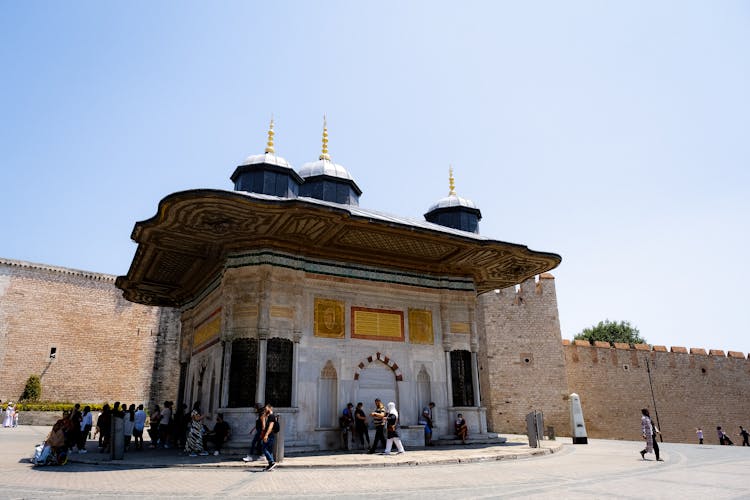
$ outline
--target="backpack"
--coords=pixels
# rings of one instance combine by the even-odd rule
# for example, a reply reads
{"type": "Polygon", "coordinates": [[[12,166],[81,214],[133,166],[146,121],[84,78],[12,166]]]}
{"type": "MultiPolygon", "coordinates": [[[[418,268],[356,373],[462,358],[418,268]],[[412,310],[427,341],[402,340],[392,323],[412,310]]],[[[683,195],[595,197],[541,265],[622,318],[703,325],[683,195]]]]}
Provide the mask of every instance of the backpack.
{"type": "Polygon", "coordinates": [[[272,415],[269,417],[271,421],[273,426],[272,431],[275,434],[279,432],[280,430],[280,424],[276,416],[272,415]]]}

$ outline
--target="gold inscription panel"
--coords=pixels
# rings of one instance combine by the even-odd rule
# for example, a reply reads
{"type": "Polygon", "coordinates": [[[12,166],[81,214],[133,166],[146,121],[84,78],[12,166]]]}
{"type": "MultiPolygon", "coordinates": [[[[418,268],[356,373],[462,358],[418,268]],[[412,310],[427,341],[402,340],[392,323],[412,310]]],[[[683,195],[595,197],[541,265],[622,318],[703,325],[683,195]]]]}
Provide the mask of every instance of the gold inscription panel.
{"type": "Polygon", "coordinates": [[[344,302],[335,300],[316,298],[314,304],[314,336],[326,338],[344,338],[345,331],[344,310],[344,302]]]}
{"type": "Polygon", "coordinates": [[[221,308],[218,308],[201,323],[196,327],[194,337],[193,351],[194,353],[216,343],[219,339],[221,328],[221,308]]]}
{"type": "Polygon", "coordinates": [[[469,323],[463,322],[452,322],[450,325],[451,332],[455,334],[470,334],[470,327],[469,323]]]}
{"type": "Polygon", "coordinates": [[[409,309],[409,342],[415,344],[426,344],[430,345],[434,344],[434,336],[432,318],[432,312],[429,310],[413,309],[409,309]]]}
{"type": "Polygon", "coordinates": [[[352,307],[352,338],[376,340],[384,340],[404,342],[404,326],[403,311],[373,309],[358,307],[352,307]]]}

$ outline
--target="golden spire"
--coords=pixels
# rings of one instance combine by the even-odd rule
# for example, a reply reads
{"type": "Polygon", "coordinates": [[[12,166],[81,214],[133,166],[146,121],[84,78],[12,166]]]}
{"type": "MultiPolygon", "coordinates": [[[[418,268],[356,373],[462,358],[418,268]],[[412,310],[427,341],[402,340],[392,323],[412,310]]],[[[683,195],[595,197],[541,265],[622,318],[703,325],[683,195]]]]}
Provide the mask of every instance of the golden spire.
{"type": "Polygon", "coordinates": [[[328,153],[328,140],[327,123],[325,113],[324,115],[324,123],[322,141],[322,152],[318,159],[323,160],[330,160],[330,156],[328,153]]]}
{"type": "Polygon", "coordinates": [[[453,196],[456,195],[455,190],[455,186],[453,174],[453,170],[451,165],[449,165],[449,196],[453,196]]]}
{"type": "Polygon", "coordinates": [[[275,153],[274,144],[274,130],[273,132],[274,125],[274,121],[272,116],[270,123],[268,133],[268,137],[267,144],[265,149],[265,153],[275,153]]]}

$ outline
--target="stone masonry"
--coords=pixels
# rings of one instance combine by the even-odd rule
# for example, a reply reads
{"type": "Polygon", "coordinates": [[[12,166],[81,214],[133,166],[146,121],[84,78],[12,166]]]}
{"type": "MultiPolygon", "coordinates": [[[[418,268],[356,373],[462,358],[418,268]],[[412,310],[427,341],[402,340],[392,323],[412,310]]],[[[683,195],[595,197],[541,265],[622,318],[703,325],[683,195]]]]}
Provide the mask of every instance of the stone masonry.
{"type": "Polygon", "coordinates": [[[518,289],[513,287],[486,293],[479,297],[477,320],[480,334],[480,374],[483,400],[488,409],[487,418],[489,428],[496,432],[526,433],[525,415],[535,409],[544,412],[545,426],[554,426],[557,432],[564,434],[569,432],[568,386],[566,368],[560,344],[561,339],[554,279],[551,274],[542,274],[537,282],[532,278],[522,283],[518,289]]]}
{"type": "Polygon", "coordinates": [[[120,291],[114,287],[114,276],[0,258],[0,367],[0,397],[3,401],[16,400],[21,396],[27,379],[32,374],[41,375],[43,400],[78,402],[113,402],[146,403],[176,398],[179,367],[176,347],[179,337],[179,312],[175,310],[142,306],[124,300],[120,291]],[[49,356],[54,347],[55,356],[49,356]]]}

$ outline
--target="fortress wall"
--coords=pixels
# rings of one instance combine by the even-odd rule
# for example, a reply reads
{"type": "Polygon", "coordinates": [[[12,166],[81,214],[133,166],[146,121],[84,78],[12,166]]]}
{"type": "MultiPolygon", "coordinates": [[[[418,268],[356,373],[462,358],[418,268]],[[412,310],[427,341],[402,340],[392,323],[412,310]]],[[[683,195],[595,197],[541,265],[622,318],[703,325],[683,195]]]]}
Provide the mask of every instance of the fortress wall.
{"type": "Polygon", "coordinates": [[[545,423],[563,431],[569,428],[569,420],[567,372],[560,342],[561,338],[554,278],[549,274],[542,274],[537,282],[532,278],[521,284],[518,290],[513,287],[483,294],[478,298],[477,317],[477,327],[480,339],[479,351],[480,379],[483,406],[487,407],[488,427],[491,431],[505,433],[526,433],[525,415],[533,410],[540,410],[544,413],[545,423]]]}
{"type": "Polygon", "coordinates": [[[697,443],[695,431],[698,426],[703,428],[707,444],[718,444],[715,428],[721,424],[736,444],[740,425],[750,426],[750,363],[742,353],[730,352],[728,357],[722,350],[687,349],[673,346],[670,352],[663,346],[636,345],[633,349],[626,344],[616,344],[616,348],[603,341],[592,346],[586,341],[563,341],[569,390],[580,395],[589,438],[641,439],[640,424],[640,408],[648,408],[655,420],[654,400],[665,442],[697,443]],[[651,385],[649,379],[648,367],[651,372],[651,385]]]}
{"type": "Polygon", "coordinates": [[[35,264],[19,261],[0,259],[0,397],[3,401],[16,400],[21,396],[27,379],[32,374],[41,375],[42,399],[50,401],[67,401],[148,403],[150,396],[159,399],[176,397],[179,366],[176,360],[176,349],[162,344],[162,340],[175,343],[179,334],[178,311],[138,305],[124,300],[114,285],[114,276],[35,264]],[[50,347],[57,347],[55,359],[50,359],[50,347]]]}

